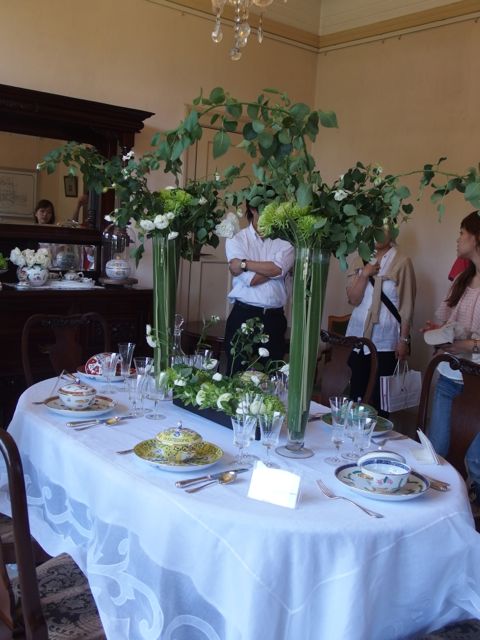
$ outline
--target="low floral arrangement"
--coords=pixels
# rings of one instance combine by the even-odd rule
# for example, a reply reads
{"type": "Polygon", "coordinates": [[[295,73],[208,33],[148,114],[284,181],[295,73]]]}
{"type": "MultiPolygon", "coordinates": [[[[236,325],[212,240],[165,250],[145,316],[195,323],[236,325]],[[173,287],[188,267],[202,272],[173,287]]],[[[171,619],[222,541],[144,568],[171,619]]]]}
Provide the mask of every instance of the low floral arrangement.
{"type": "Polygon", "coordinates": [[[10,261],[18,267],[25,267],[29,268],[34,267],[49,268],[51,261],[50,252],[45,248],[41,248],[37,250],[29,249],[21,250],[17,247],[10,252],[10,261]]]}
{"type": "Polygon", "coordinates": [[[1,252],[0,253],[0,271],[3,271],[7,269],[8,267],[7,259],[5,258],[1,252]]]}

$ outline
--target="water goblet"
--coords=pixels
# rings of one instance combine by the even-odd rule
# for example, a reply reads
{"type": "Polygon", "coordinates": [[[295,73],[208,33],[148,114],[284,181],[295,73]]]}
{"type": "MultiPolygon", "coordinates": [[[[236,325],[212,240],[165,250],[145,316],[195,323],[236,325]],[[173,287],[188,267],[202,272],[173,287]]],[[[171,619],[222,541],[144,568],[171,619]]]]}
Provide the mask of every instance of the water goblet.
{"type": "Polygon", "coordinates": [[[128,342],[124,343],[118,343],[118,352],[120,356],[121,375],[123,376],[124,380],[130,375],[131,364],[132,362],[134,350],[136,345],[132,342],[128,342]]]}
{"type": "Polygon", "coordinates": [[[152,357],[136,357],[134,361],[136,372],[135,406],[135,415],[140,416],[144,415],[143,405],[145,394],[147,377],[152,369],[154,362],[152,357]]]}
{"type": "MultiPolygon", "coordinates": [[[[369,440],[374,427],[376,423],[377,411],[373,408],[367,405],[357,403],[347,410],[346,429],[346,435],[351,439],[354,450],[341,455],[344,459],[356,461],[359,456],[358,452],[359,448],[358,443],[365,443],[365,438],[369,440]]],[[[362,448],[365,445],[361,444],[362,448]]]]}
{"type": "Polygon", "coordinates": [[[359,424],[357,429],[354,430],[354,435],[353,442],[357,455],[357,460],[362,455],[365,450],[369,448],[371,440],[371,436],[376,423],[376,417],[365,417],[359,424]]]}
{"type": "Polygon", "coordinates": [[[350,403],[349,399],[345,396],[333,396],[329,398],[331,410],[332,422],[332,427],[331,440],[336,448],[336,452],[335,455],[325,458],[325,463],[333,465],[338,465],[342,463],[342,459],[340,456],[340,449],[345,440],[346,432],[345,424],[347,411],[350,403]]]}
{"type": "Polygon", "coordinates": [[[279,436],[284,419],[284,415],[279,412],[275,412],[270,415],[264,414],[260,414],[258,418],[260,426],[261,436],[261,444],[266,447],[266,457],[264,464],[268,467],[275,468],[279,468],[279,465],[271,461],[270,454],[270,450],[278,444],[279,436]]]}
{"type": "Polygon", "coordinates": [[[99,356],[100,363],[101,365],[102,375],[106,380],[106,385],[102,391],[110,395],[114,394],[116,392],[111,385],[111,377],[115,374],[117,366],[119,362],[120,358],[119,354],[115,352],[110,353],[104,353],[99,356]]]}
{"type": "Polygon", "coordinates": [[[152,411],[145,413],[146,418],[154,420],[160,420],[165,418],[166,416],[158,411],[158,402],[166,399],[167,395],[167,376],[166,372],[161,372],[157,375],[151,370],[149,374],[147,375],[145,383],[146,388],[145,392],[145,396],[149,399],[154,401],[154,406],[152,411]]]}
{"type": "Polygon", "coordinates": [[[233,444],[237,447],[239,451],[235,461],[240,466],[252,466],[252,457],[245,454],[245,449],[250,445],[251,439],[251,435],[255,428],[257,420],[256,416],[248,414],[236,414],[235,417],[231,417],[231,419],[233,430],[233,444]]]}

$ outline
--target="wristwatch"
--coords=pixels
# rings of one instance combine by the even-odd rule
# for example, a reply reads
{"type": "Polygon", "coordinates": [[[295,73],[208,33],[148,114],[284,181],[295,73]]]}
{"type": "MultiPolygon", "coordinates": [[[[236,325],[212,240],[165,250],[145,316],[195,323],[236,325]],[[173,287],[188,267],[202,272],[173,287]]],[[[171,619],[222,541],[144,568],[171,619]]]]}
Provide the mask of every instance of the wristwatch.
{"type": "Polygon", "coordinates": [[[478,341],[477,339],[473,339],[473,343],[472,353],[476,354],[480,353],[480,350],[478,345],[478,341]]]}
{"type": "Polygon", "coordinates": [[[247,267],[247,259],[243,259],[242,261],[241,259],[240,266],[241,270],[245,272],[248,270],[247,267]]]}
{"type": "Polygon", "coordinates": [[[402,342],[406,343],[408,345],[410,344],[411,340],[410,336],[406,336],[408,337],[401,337],[398,339],[402,342]]]}

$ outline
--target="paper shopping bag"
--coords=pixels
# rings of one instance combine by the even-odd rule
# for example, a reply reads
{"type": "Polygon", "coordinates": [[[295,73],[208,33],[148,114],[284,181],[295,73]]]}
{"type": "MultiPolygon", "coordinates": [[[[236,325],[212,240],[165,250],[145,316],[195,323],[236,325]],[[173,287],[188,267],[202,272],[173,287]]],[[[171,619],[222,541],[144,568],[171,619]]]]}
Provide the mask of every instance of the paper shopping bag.
{"type": "Polygon", "coordinates": [[[392,412],[413,407],[418,406],[420,400],[421,388],[421,371],[410,370],[406,362],[402,368],[398,360],[394,374],[390,376],[380,376],[380,385],[381,407],[383,411],[392,412]]]}

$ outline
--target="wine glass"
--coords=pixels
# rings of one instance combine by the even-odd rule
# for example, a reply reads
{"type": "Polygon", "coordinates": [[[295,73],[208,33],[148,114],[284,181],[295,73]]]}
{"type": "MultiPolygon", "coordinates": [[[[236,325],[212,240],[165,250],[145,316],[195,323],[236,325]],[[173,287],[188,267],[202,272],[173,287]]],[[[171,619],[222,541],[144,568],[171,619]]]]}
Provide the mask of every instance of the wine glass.
{"type": "Polygon", "coordinates": [[[364,419],[353,432],[353,443],[357,455],[357,459],[361,456],[366,449],[369,448],[371,440],[371,435],[376,424],[376,417],[365,417],[364,419]]]}
{"type": "Polygon", "coordinates": [[[261,432],[261,444],[266,447],[266,457],[264,464],[268,467],[275,468],[279,468],[279,465],[271,461],[270,454],[270,450],[278,444],[279,436],[284,419],[284,415],[279,412],[275,412],[270,415],[264,414],[260,414],[258,418],[261,432]]]}
{"type": "Polygon", "coordinates": [[[118,343],[118,352],[120,356],[121,375],[125,380],[130,374],[131,365],[134,351],[136,345],[132,342],[128,342],[124,343],[118,343]]]}
{"type": "Polygon", "coordinates": [[[145,413],[146,418],[154,420],[160,420],[165,418],[166,416],[158,411],[158,402],[164,400],[167,395],[167,376],[166,372],[161,372],[157,375],[151,370],[146,379],[146,388],[145,397],[154,401],[154,406],[152,411],[145,413]]]}
{"type": "Polygon", "coordinates": [[[135,408],[134,414],[141,417],[144,413],[143,404],[146,388],[147,377],[152,369],[154,362],[152,357],[136,357],[134,361],[136,372],[135,408]]]}
{"type": "Polygon", "coordinates": [[[119,362],[120,358],[119,354],[115,352],[110,353],[104,353],[99,355],[100,364],[101,364],[102,375],[106,380],[106,385],[103,389],[103,392],[112,395],[116,392],[111,385],[111,377],[115,374],[117,366],[119,362]]]}
{"type": "Polygon", "coordinates": [[[340,446],[344,443],[346,434],[346,429],[345,425],[347,412],[350,402],[346,396],[332,396],[329,399],[331,409],[332,423],[331,441],[337,449],[335,455],[325,458],[325,463],[333,465],[337,465],[341,464],[343,460],[340,456],[340,446]]]}
{"type": "Polygon", "coordinates": [[[255,428],[257,420],[256,416],[244,413],[242,414],[236,414],[235,417],[231,417],[233,432],[233,443],[239,450],[238,454],[235,460],[236,463],[241,466],[252,466],[252,457],[245,454],[245,450],[250,444],[251,440],[251,436],[255,428]]]}
{"type": "Polygon", "coordinates": [[[347,410],[346,429],[346,434],[352,441],[354,450],[341,455],[345,459],[356,461],[359,457],[359,451],[366,447],[364,443],[370,442],[371,434],[376,423],[377,412],[374,408],[364,404],[359,403],[355,403],[347,410]]]}

